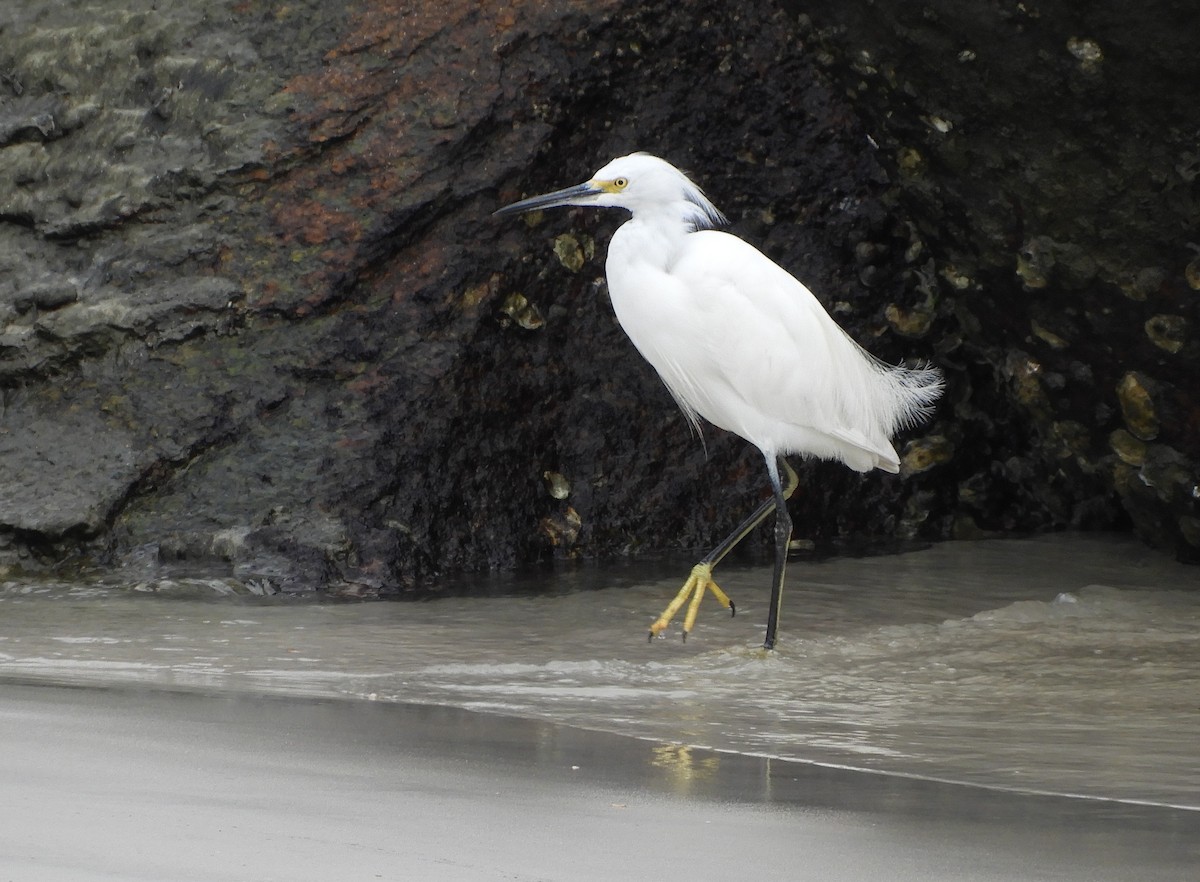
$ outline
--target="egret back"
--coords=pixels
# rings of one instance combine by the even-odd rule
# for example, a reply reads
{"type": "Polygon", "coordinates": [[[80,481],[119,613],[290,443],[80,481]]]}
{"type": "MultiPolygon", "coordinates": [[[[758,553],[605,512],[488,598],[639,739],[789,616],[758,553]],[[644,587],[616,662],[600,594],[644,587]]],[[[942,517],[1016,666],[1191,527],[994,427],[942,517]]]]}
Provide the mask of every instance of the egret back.
{"type": "Polygon", "coordinates": [[[617,318],[643,356],[651,363],[695,426],[699,417],[748,439],[768,455],[795,453],[839,460],[860,472],[876,468],[896,472],[900,463],[889,438],[902,426],[920,419],[941,391],[941,375],[929,368],[910,369],[886,365],[873,358],[842,330],[805,286],[748,243],[721,231],[693,231],[636,215],[613,235],[607,262],[609,288],[617,318]]]}

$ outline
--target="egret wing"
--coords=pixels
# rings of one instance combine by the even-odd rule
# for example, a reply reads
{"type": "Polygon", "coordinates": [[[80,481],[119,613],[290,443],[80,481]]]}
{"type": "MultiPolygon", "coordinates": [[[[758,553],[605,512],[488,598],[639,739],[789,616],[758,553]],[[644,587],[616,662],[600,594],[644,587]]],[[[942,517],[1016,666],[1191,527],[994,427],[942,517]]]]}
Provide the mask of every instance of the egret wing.
{"type": "MultiPolygon", "coordinates": [[[[672,274],[689,294],[694,317],[691,332],[694,345],[700,348],[693,360],[705,362],[706,380],[725,390],[725,420],[737,409],[743,422],[758,421],[760,437],[764,427],[773,427],[780,452],[794,446],[785,442],[789,427],[824,433],[865,446],[882,455],[892,450],[873,441],[872,400],[879,371],[868,355],[845,334],[806,287],[751,245],[726,233],[705,230],[688,236],[689,246],[672,269],[672,274]],[[736,404],[731,406],[726,396],[732,396],[736,404]]],[[[718,423],[737,431],[741,428],[718,423]]]]}

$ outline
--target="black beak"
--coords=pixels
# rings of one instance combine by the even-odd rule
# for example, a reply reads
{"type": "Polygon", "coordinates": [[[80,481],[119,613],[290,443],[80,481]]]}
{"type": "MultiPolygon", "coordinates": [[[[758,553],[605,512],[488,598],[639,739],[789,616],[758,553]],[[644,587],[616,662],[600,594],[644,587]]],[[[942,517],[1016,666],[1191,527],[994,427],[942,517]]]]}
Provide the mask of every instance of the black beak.
{"type": "Polygon", "coordinates": [[[494,212],[492,216],[505,216],[548,208],[572,205],[586,205],[591,203],[590,198],[601,194],[603,190],[589,182],[541,195],[532,197],[513,203],[494,212]]]}

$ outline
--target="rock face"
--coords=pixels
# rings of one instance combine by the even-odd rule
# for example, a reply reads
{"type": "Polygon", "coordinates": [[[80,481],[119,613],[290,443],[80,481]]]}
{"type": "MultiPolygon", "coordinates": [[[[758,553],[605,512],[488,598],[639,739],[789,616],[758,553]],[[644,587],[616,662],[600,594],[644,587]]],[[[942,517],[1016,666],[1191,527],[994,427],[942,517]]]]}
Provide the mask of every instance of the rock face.
{"type": "MultiPolygon", "coordinates": [[[[940,360],[962,366],[971,377],[973,415],[960,406],[954,432],[969,433],[958,446],[989,457],[995,465],[986,497],[993,505],[1005,483],[1017,490],[1019,520],[1028,525],[1092,525],[1128,521],[1145,540],[1190,561],[1200,559],[1200,263],[1195,221],[1200,214],[1200,147],[1188,111],[1200,95],[1200,59],[1195,50],[1200,13],[1187,2],[1155,2],[1132,15],[1119,3],[960,4],[940,1],[920,4],[791,3],[794,12],[807,14],[806,45],[826,59],[885,154],[904,210],[932,251],[926,274],[939,282],[933,326],[940,360]]],[[[985,508],[959,494],[979,524],[996,523],[985,508]]],[[[963,488],[982,486],[982,469],[965,477],[963,488]]]]}
{"type": "Polygon", "coordinates": [[[275,589],[373,593],[426,589],[433,573],[713,543],[766,491],[757,452],[712,429],[700,445],[614,321],[603,289],[603,248],[619,216],[567,211],[526,222],[494,222],[489,213],[512,198],[581,181],[612,156],[647,148],[690,170],[741,233],[808,282],[850,332],[883,359],[935,358],[952,383],[934,421],[902,439],[903,475],[859,477],[834,464],[806,463],[794,511],[798,534],[819,542],[938,538],[990,531],[1133,525],[1149,542],[1198,556],[1197,253],[1188,243],[1197,208],[1193,99],[1179,83],[1199,82],[1181,4],[1150,9],[1130,28],[1115,3],[1083,21],[1055,9],[1005,11],[990,5],[875,3],[860,12],[822,1],[734,11],[719,3],[550,2],[409,4],[136,0],[116,7],[34,0],[0,10],[0,569],[85,560],[150,580],[178,566],[201,566],[275,589]]]}

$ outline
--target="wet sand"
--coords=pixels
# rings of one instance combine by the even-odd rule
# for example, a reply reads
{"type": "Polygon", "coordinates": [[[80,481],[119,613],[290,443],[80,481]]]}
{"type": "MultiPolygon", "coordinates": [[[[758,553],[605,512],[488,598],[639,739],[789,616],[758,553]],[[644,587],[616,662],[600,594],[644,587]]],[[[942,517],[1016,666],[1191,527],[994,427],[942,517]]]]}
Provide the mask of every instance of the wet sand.
{"type": "Polygon", "coordinates": [[[68,688],[7,683],[0,693],[0,880],[75,882],[94,880],[571,880],[856,880],[1185,880],[1200,873],[1200,812],[1019,794],[709,752],[531,721],[446,708],[364,702],[255,698],[129,689],[68,688]]]}

